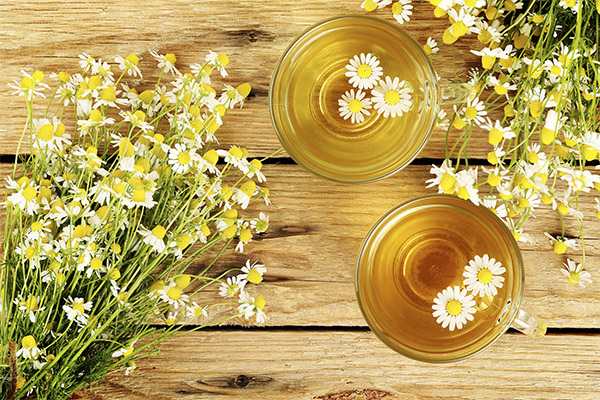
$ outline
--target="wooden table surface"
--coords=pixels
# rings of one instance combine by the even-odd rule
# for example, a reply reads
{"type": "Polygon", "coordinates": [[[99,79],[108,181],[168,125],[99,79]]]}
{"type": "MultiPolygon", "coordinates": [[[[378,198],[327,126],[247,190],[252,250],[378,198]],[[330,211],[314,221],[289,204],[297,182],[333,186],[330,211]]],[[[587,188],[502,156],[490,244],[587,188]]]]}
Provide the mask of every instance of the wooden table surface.
{"type": "MultiPolygon", "coordinates": [[[[265,263],[269,270],[261,290],[266,301],[268,318],[263,327],[231,325],[193,333],[163,344],[161,354],[138,363],[139,369],[131,376],[115,374],[81,397],[88,399],[389,399],[431,399],[435,398],[482,399],[600,399],[600,283],[584,289],[569,284],[559,272],[564,258],[551,252],[542,231],[556,233],[561,224],[549,211],[541,210],[528,228],[538,243],[521,245],[527,274],[523,308],[545,320],[549,327],[547,336],[537,340],[510,331],[489,349],[469,360],[449,365],[430,365],[406,359],[385,347],[366,327],[355,300],[353,279],[357,250],[369,228],[387,209],[411,197],[432,192],[424,187],[431,163],[439,163],[444,153],[444,133],[437,130],[418,160],[395,176],[372,184],[351,186],[323,181],[300,168],[282,152],[265,166],[273,204],[266,210],[270,216],[270,229],[261,239],[250,244],[245,255],[229,254],[220,261],[224,266],[242,262],[248,257],[265,263]]],[[[280,147],[270,122],[267,104],[268,85],[273,67],[287,44],[307,27],[329,16],[362,12],[359,0],[282,0],[274,1],[220,0],[106,0],[98,1],[6,0],[0,3],[0,158],[2,171],[8,171],[26,115],[23,100],[9,94],[8,83],[22,71],[78,71],[78,55],[83,52],[110,61],[116,55],[139,54],[147,83],[156,79],[150,50],[175,53],[180,67],[202,60],[208,49],[227,53],[231,60],[228,83],[251,82],[252,92],[243,110],[233,111],[218,134],[223,148],[235,143],[248,148],[252,157],[267,156],[280,147]]],[[[406,27],[422,44],[429,35],[440,38],[447,21],[434,19],[430,5],[423,4],[406,27]]],[[[600,224],[589,223],[586,229],[588,268],[596,281],[600,281],[600,224]]],[[[476,59],[461,45],[456,47],[457,72],[464,75],[476,59]]],[[[449,48],[433,62],[442,77],[452,77],[452,52],[449,48]]],[[[484,159],[489,149],[484,134],[474,137],[470,157],[484,159]]],[[[387,8],[373,13],[391,21],[391,12],[387,8]]],[[[583,208],[593,209],[590,197],[583,208]]]]}

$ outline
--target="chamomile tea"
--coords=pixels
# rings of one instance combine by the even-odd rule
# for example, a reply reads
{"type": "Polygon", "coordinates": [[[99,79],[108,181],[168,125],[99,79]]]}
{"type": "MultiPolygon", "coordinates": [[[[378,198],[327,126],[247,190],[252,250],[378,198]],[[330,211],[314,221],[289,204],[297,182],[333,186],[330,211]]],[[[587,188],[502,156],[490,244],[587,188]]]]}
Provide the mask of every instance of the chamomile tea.
{"type": "Polygon", "coordinates": [[[285,149],[295,161],[314,173],[334,180],[346,182],[366,182],[382,178],[396,172],[412,160],[426,143],[437,117],[439,89],[435,73],[421,46],[398,26],[373,17],[349,16],[331,19],[309,29],[290,46],[281,58],[273,74],[269,95],[271,117],[277,134],[285,149]]]}
{"type": "Polygon", "coordinates": [[[507,329],[514,312],[511,302],[520,300],[522,275],[520,254],[512,237],[501,221],[484,208],[450,196],[432,196],[406,203],[391,211],[376,224],[363,243],[357,266],[356,285],[359,303],[366,319],[373,331],[388,345],[406,355],[422,360],[440,362],[457,360],[473,354],[489,345],[507,329]]]}

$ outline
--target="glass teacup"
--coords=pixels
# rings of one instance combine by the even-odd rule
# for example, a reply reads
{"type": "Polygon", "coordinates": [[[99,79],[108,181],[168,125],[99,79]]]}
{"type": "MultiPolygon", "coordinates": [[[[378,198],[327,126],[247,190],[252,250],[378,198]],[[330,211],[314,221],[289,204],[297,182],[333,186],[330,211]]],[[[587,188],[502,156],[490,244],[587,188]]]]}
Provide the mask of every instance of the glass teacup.
{"type": "Polygon", "coordinates": [[[270,114],[277,136],[288,153],[296,162],[315,174],[337,181],[352,183],[375,181],[395,173],[412,161],[425,145],[435,125],[440,104],[447,102],[462,102],[474,93],[472,87],[460,84],[441,87],[431,63],[421,46],[396,24],[368,16],[345,16],[330,19],[311,27],[292,43],[279,60],[272,77],[269,95],[270,114]]]}
{"type": "Polygon", "coordinates": [[[366,236],[359,252],[355,280],[357,299],[364,317],[373,332],[387,345],[398,352],[414,359],[430,362],[453,362],[473,356],[493,343],[511,326],[531,336],[543,336],[546,329],[544,323],[519,308],[523,292],[524,278],[523,261],[517,244],[512,234],[498,217],[486,208],[452,196],[434,195],[418,198],[402,203],[381,217],[366,236]]]}

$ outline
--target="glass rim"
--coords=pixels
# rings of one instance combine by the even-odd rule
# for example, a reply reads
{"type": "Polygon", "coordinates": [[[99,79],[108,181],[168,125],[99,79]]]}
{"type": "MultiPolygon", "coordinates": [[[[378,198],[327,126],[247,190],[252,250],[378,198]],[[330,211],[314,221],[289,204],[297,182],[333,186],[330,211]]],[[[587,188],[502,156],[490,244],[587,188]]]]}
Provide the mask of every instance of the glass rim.
{"type": "Polygon", "coordinates": [[[514,237],[506,225],[495,214],[485,207],[476,205],[469,201],[461,199],[451,195],[441,194],[433,194],[414,197],[398,204],[390,209],[375,222],[365,236],[358,253],[355,270],[355,293],[362,316],[372,332],[387,346],[398,353],[414,360],[437,364],[443,364],[461,361],[475,356],[493,344],[507,331],[518,314],[524,290],[524,265],[520,249],[514,237]],[[515,298],[511,298],[509,307],[502,316],[504,325],[489,342],[466,355],[459,357],[444,359],[429,358],[418,356],[426,352],[415,353],[398,346],[376,328],[375,324],[371,321],[365,309],[360,293],[359,275],[361,270],[361,264],[366,248],[370,243],[373,236],[377,230],[388,222],[390,218],[400,210],[414,208],[415,203],[437,199],[452,200],[459,204],[467,205],[460,208],[473,207],[478,207],[493,220],[508,242],[517,259],[520,279],[513,284],[518,286],[515,298]]]}
{"type": "MultiPolygon", "coordinates": [[[[421,152],[429,140],[435,127],[435,123],[436,117],[432,119],[431,125],[416,149],[405,161],[386,173],[378,174],[372,177],[357,179],[347,179],[330,176],[307,163],[301,155],[291,149],[291,143],[286,136],[283,129],[276,122],[273,100],[273,88],[280,71],[282,65],[290,56],[294,47],[306,36],[315,29],[321,26],[335,21],[347,19],[354,19],[371,20],[387,26],[395,31],[408,38],[417,50],[424,55],[428,67],[435,75],[435,70],[430,60],[425,54],[418,42],[407,32],[402,27],[394,25],[390,22],[375,16],[356,14],[347,14],[324,19],[310,26],[297,35],[286,48],[278,60],[273,70],[269,84],[268,100],[269,112],[272,125],[279,140],[285,150],[296,163],[312,173],[316,175],[327,179],[331,181],[352,184],[368,183],[377,181],[390,176],[398,172],[410,164],[421,152]]],[[[439,86],[437,80],[433,82],[435,87],[432,90],[436,98],[439,86]]]]}

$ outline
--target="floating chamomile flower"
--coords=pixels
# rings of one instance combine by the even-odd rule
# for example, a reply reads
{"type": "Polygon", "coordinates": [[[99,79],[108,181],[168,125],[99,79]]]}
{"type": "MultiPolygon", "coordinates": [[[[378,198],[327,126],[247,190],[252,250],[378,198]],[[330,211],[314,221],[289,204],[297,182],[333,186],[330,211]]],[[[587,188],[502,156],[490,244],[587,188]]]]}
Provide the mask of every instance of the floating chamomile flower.
{"type": "Polygon", "coordinates": [[[347,71],[344,76],[349,77],[349,83],[353,85],[355,88],[362,89],[371,89],[375,87],[383,74],[383,70],[378,59],[369,53],[366,54],[362,53],[359,55],[355,55],[346,66],[347,71]]]}
{"type": "Polygon", "coordinates": [[[368,109],[372,108],[371,100],[365,97],[365,93],[359,90],[355,93],[353,88],[342,95],[342,98],[338,100],[340,116],[346,120],[350,117],[351,123],[359,123],[364,121],[365,115],[370,115],[368,109]]]}
{"type": "Polygon", "coordinates": [[[384,80],[380,81],[378,86],[372,90],[374,108],[385,117],[391,116],[392,117],[401,116],[410,109],[412,105],[411,96],[412,89],[405,86],[405,81],[400,81],[399,77],[392,78],[388,76],[384,80]]]}
{"type": "Polygon", "coordinates": [[[583,264],[577,264],[573,261],[567,258],[567,263],[562,264],[566,267],[560,271],[565,275],[570,284],[578,285],[585,288],[585,283],[592,283],[591,274],[588,272],[583,270],[583,264]]]}
{"type": "Polygon", "coordinates": [[[467,290],[473,293],[473,296],[493,296],[498,293],[497,288],[501,288],[505,279],[502,275],[506,270],[501,263],[490,257],[485,253],[483,257],[475,256],[473,260],[469,261],[469,265],[465,266],[465,271],[463,275],[465,278],[463,282],[467,290]]]}
{"type": "Polygon", "coordinates": [[[433,311],[433,316],[437,318],[436,322],[444,328],[448,327],[450,331],[454,331],[455,328],[460,329],[469,321],[474,319],[473,315],[476,311],[475,306],[476,303],[472,295],[468,294],[466,289],[461,289],[457,286],[449,286],[437,295],[432,306],[433,311]]]}

